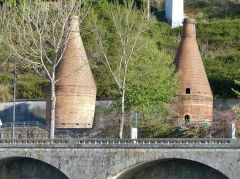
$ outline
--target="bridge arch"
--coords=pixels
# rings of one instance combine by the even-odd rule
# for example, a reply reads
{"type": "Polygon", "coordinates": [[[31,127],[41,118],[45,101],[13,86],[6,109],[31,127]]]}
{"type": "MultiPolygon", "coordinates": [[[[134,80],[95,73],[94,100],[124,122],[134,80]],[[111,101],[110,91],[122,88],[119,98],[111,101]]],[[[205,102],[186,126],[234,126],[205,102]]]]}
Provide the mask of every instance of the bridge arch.
{"type": "Polygon", "coordinates": [[[122,171],[113,177],[111,178],[114,179],[135,179],[139,178],[144,179],[151,179],[160,178],[165,179],[170,178],[183,179],[187,178],[196,179],[208,178],[215,179],[228,179],[228,177],[219,171],[205,164],[191,160],[187,159],[175,158],[164,158],[166,159],[161,159],[157,160],[142,162],[132,166],[122,171]]]}
{"type": "Polygon", "coordinates": [[[0,159],[0,178],[24,178],[28,179],[32,178],[41,179],[68,179],[68,177],[61,171],[52,165],[44,161],[32,158],[19,156],[13,156],[11,157],[5,157],[0,159]]]}

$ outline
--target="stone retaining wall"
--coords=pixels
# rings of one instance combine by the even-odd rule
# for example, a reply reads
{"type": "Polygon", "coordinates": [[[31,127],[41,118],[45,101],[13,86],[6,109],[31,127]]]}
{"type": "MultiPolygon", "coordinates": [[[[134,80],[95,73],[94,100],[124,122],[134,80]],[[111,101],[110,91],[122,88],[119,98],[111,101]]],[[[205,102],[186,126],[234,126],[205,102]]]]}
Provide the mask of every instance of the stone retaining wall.
{"type": "MultiPolygon", "coordinates": [[[[16,102],[16,122],[27,121],[37,121],[45,124],[45,119],[46,101],[42,100],[43,101],[24,101],[16,102]]],[[[105,116],[106,116],[105,112],[110,106],[113,102],[112,100],[102,100],[96,102],[94,124],[99,125],[103,122],[105,116]]],[[[13,102],[6,102],[0,104],[0,119],[4,122],[12,122],[13,114],[13,102]]]]}

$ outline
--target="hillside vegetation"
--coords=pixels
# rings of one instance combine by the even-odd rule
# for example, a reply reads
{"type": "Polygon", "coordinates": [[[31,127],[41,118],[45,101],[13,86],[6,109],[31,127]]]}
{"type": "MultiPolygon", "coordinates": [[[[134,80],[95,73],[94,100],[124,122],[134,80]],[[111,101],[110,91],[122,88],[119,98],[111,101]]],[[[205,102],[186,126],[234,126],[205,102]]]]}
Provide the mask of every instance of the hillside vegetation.
{"type": "MultiPolygon", "coordinates": [[[[238,2],[226,0],[210,0],[208,1],[186,1],[185,6],[185,10],[186,16],[196,18],[197,22],[196,28],[197,32],[197,38],[200,50],[213,93],[215,97],[236,97],[231,88],[240,89],[235,85],[234,80],[240,78],[238,70],[240,67],[240,6],[238,2]]],[[[144,35],[141,40],[144,41],[151,41],[152,50],[148,49],[149,53],[143,53],[146,55],[160,52],[159,56],[165,55],[167,59],[174,59],[180,41],[182,28],[172,29],[164,20],[164,11],[162,4],[157,1],[152,3],[152,17],[149,30],[144,35]]],[[[36,99],[45,98],[46,86],[46,82],[39,77],[28,67],[18,64],[18,70],[19,76],[17,84],[17,99],[36,99]]],[[[116,97],[116,88],[114,88],[114,81],[105,66],[98,62],[95,62],[91,65],[98,90],[97,97],[103,99],[116,97]]],[[[10,57],[8,63],[0,67],[0,101],[12,100],[13,80],[13,57],[10,57]]],[[[110,40],[108,49],[108,53],[113,55],[116,50],[115,37],[112,32],[112,25],[109,21],[108,13],[103,4],[108,2],[104,0],[95,1],[93,0],[92,9],[99,17],[102,17],[104,26],[106,26],[106,35],[110,40]]],[[[91,25],[87,17],[81,26],[81,33],[86,50],[89,58],[94,57],[93,49],[96,48],[94,39],[91,33],[91,25]]],[[[1,65],[6,61],[10,53],[6,47],[1,46],[0,57],[1,65]]],[[[146,59],[157,58],[159,55],[153,55],[150,57],[146,57],[146,59]]],[[[157,62],[149,65],[161,65],[157,62]]],[[[140,71],[144,70],[142,65],[140,71]]]]}
{"type": "Polygon", "coordinates": [[[232,88],[239,89],[239,87],[235,85],[234,80],[240,78],[240,75],[238,70],[240,67],[240,35],[239,31],[240,25],[240,6],[239,2],[235,1],[197,1],[186,6],[186,13],[191,12],[189,16],[194,16],[199,22],[197,25],[197,35],[200,49],[203,60],[205,67],[210,83],[212,89],[215,97],[235,97],[235,93],[230,89],[232,88]]]}

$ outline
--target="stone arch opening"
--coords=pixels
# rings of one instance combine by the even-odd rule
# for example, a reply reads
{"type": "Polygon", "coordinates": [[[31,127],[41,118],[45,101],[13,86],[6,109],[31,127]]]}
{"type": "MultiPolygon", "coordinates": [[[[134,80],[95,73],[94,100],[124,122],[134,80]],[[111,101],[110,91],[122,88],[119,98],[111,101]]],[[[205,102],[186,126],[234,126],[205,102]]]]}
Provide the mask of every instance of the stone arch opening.
{"type": "Polygon", "coordinates": [[[190,88],[186,88],[186,94],[191,94],[191,89],[190,88]]]}
{"type": "Polygon", "coordinates": [[[184,179],[188,178],[195,179],[209,178],[214,179],[228,179],[228,177],[223,174],[219,171],[211,167],[201,163],[194,161],[190,160],[173,158],[174,159],[166,159],[147,162],[132,167],[124,171],[115,178],[120,179],[159,179],[157,178],[166,179],[172,178],[175,179],[184,179]]]}
{"type": "Polygon", "coordinates": [[[190,123],[190,118],[191,118],[189,114],[186,114],[184,117],[185,125],[191,124],[190,123]]]}
{"type": "Polygon", "coordinates": [[[38,179],[68,179],[68,178],[65,174],[55,167],[45,162],[31,158],[21,157],[8,157],[10,158],[5,158],[0,160],[0,178],[16,178],[33,179],[31,178],[38,179]]]}

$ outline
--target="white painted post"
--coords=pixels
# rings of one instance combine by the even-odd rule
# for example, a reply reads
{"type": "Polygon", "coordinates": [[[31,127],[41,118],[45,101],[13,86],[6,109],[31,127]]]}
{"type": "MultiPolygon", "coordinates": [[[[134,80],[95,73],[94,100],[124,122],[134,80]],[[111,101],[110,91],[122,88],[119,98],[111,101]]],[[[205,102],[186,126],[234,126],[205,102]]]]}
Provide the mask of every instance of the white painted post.
{"type": "Polygon", "coordinates": [[[130,135],[131,135],[131,139],[137,139],[137,130],[138,132],[137,128],[131,128],[130,135]]]}
{"type": "Polygon", "coordinates": [[[236,139],[235,132],[236,130],[235,123],[231,123],[233,124],[230,124],[230,138],[232,139],[236,139]]]}

